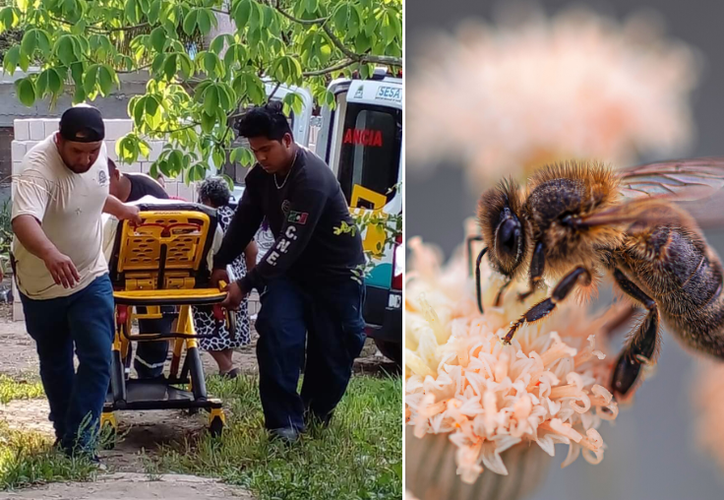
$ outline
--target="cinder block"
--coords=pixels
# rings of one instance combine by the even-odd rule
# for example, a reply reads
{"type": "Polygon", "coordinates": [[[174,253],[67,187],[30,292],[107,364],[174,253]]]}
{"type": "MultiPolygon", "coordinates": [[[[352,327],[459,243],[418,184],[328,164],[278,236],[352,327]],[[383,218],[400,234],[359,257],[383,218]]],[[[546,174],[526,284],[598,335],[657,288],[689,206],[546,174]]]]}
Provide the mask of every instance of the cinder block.
{"type": "Polygon", "coordinates": [[[14,302],[13,305],[13,320],[19,322],[21,322],[25,320],[24,313],[24,311],[22,307],[22,303],[18,302],[14,302]]]}
{"type": "Polygon", "coordinates": [[[106,140],[115,141],[132,131],[132,121],[128,119],[108,119],[104,120],[105,128],[106,140]]]}
{"type": "Polygon", "coordinates": [[[29,120],[29,125],[30,141],[42,141],[46,137],[45,133],[44,124],[43,120],[39,119],[29,120]]]}
{"type": "Polygon", "coordinates": [[[11,148],[13,161],[20,161],[24,158],[26,151],[26,142],[24,142],[13,140],[11,148]]]}
{"type": "Polygon", "coordinates": [[[149,172],[153,162],[149,161],[142,161],[141,163],[140,161],[141,168],[141,172],[148,174],[149,172]]]}
{"type": "Polygon", "coordinates": [[[44,134],[42,139],[49,136],[55,132],[59,130],[59,119],[43,119],[44,129],[44,134]]]}
{"type": "Polygon", "coordinates": [[[105,141],[106,148],[108,157],[116,162],[118,161],[118,155],[116,154],[115,145],[116,145],[115,141],[105,141]]]}
{"type": "Polygon", "coordinates": [[[30,140],[30,133],[29,120],[23,119],[15,119],[14,122],[14,140],[22,141],[26,141],[30,140]]]}
{"type": "Polygon", "coordinates": [[[121,171],[124,172],[133,172],[137,173],[142,171],[140,161],[129,165],[125,164],[121,167],[121,171]]]}
{"type": "Polygon", "coordinates": [[[176,182],[170,180],[166,180],[165,185],[165,190],[170,197],[177,197],[178,195],[178,188],[179,184],[176,182]]]}
{"type": "Polygon", "coordinates": [[[22,162],[20,161],[13,161],[12,168],[12,175],[16,175],[20,173],[22,166],[22,162]]]}
{"type": "Polygon", "coordinates": [[[158,159],[163,149],[164,143],[160,141],[151,141],[150,143],[151,149],[150,154],[148,159],[152,162],[158,159]]]}
{"type": "Polygon", "coordinates": [[[194,201],[194,197],[196,188],[195,183],[192,183],[189,187],[184,183],[178,183],[178,197],[182,198],[187,201],[192,202],[194,201]]]}

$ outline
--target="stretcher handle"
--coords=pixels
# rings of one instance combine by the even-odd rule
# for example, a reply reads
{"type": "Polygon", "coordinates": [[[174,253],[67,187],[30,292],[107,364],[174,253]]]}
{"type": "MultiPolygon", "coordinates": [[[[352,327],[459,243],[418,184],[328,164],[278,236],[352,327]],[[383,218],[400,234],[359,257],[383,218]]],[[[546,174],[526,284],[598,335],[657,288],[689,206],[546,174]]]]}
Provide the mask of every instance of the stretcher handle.
{"type": "Polygon", "coordinates": [[[188,227],[201,232],[201,225],[196,223],[181,223],[165,224],[146,222],[137,225],[131,222],[131,227],[137,229],[143,227],[158,227],[162,228],[162,236],[169,236],[171,229],[181,227],[188,227]]]}

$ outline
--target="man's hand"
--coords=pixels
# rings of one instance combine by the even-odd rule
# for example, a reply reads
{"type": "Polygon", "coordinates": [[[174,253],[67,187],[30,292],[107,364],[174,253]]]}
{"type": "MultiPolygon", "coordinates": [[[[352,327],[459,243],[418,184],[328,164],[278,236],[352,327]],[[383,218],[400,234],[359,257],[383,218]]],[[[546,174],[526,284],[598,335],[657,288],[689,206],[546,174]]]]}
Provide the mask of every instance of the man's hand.
{"type": "Polygon", "coordinates": [[[235,282],[228,285],[226,291],[227,291],[227,295],[221,305],[225,309],[234,311],[238,310],[240,304],[247,294],[242,291],[238,283],[235,282]]]}
{"type": "Polygon", "coordinates": [[[138,206],[126,204],[123,204],[123,208],[119,211],[117,219],[122,220],[128,220],[137,225],[139,225],[143,222],[140,216],[140,210],[138,206]]]}
{"type": "Polygon", "coordinates": [[[70,258],[54,248],[48,254],[43,256],[42,259],[57,285],[61,285],[65,288],[72,288],[81,278],[74,264],[70,258]]]}
{"type": "Polygon", "coordinates": [[[227,271],[224,269],[215,269],[212,273],[210,278],[211,286],[214,287],[218,287],[221,280],[228,284],[230,280],[227,271]]]}

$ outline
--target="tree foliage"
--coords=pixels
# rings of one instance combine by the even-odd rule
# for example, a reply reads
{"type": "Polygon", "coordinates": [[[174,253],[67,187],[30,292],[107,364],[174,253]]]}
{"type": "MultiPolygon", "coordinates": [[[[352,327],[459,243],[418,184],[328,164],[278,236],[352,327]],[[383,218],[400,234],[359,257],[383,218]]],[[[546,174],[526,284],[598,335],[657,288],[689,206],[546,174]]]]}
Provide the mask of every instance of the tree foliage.
{"type": "MultiPolygon", "coordinates": [[[[0,31],[23,30],[22,41],[6,51],[2,66],[8,73],[38,65],[39,71],[16,81],[18,99],[29,107],[42,98],[54,102],[65,92],[72,92],[74,102],[92,101],[100,96],[108,96],[122,84],[118,75],[142,71],[149,73],[145,94],[132,97],[127,108],[135,129],[116,143],[120,160],[130,164],[151,151],[145,139],[162,138],[168,142],[151,172],[173,177],[183,172],[187,182],[203,178],[211,161],[218,167],[231,160],[249,165],[254,157],[245,148],[232,148],[234,121],[247,105],[266,102],[265,81],[310,88],[317,103],[332,106],[335,98],[326,89],[330,78],[358,71],[362,78],[370,76],[375,65],[401,66],[402,47],[401,0],[17,0],[13,5],[0,9],[0,31]],[[235,25],[231,32],[212,35],[227,14],[235,25]],[[205,39],[208,43],[188,43],[205,39]]],[[[298,94],[289,94],[284,99],[286,109],[300,109],[302,102],[298,94]]]]}

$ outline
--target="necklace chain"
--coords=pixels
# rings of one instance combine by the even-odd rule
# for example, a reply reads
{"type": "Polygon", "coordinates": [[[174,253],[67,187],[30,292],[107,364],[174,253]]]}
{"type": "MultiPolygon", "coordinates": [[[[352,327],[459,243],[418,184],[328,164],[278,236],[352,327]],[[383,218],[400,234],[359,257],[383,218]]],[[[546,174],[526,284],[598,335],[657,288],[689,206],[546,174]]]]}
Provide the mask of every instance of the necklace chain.
{"type": "Polygon", "coordinates": [[[298,153],[298,149],[296,153],[295,151],[295,156],[289,171],[285,177],[284,180],[280,186],[278,182],[276,173],[274,174],[273,175],[275,184],[277,189],[279,190],[283,188],[287,181],[291,173],[291,171],[293,167],[296,162],[298,153]]]}

